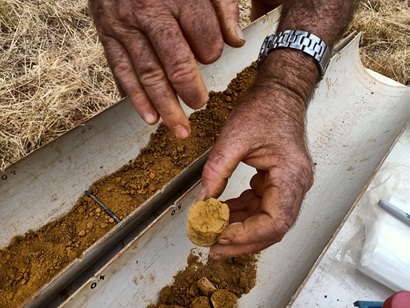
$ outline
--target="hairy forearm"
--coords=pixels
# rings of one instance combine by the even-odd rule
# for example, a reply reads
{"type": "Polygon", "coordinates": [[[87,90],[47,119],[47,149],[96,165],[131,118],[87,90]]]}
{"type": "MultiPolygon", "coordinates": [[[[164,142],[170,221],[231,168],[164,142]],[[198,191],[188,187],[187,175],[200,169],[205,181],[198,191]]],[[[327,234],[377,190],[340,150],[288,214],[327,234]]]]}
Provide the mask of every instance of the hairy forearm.
{"type": "MultiPolygon", "coordinates": [[[[352,18],[355,9],[359,0],[292,0],[288,1],[284,1],[281,18],[277,31],[280,32],[286,30],[303,30],[314,34],[319,37],[331,48],[339,40],[352,18]]],[[[313,58],[303,52],[287,48],[274,50],[269,54],[260,71],[260,82],[268,82],[278,83],[290,90],[297,96],[302,109],[305,109],[312,95],[320,73],[317,64],[313,58]]]]}
{"type": "MultiPolygon", "coordinates": [[[[258,75],[254,85],[261,94],[262,99],[256,108],[264,112],[269,120],[277,123],[276,131],[285,135],[300,146],[304,146],[305,124],[305,116],[308,104],[313,94],[320,76],[318,64],[314,58],[301,51],[289,48],[278,48],[270,52],[259,69],[258,75]]],[[[277,32],[288,30],[304,30],[321,38],[331,49],[346,29],[356,6],[357,0],[292,0],[286,2],[283,7],[280,23],[277,32]]]]}
{"type": "Polygon", "coordinates": [[[342,35],[347,28],[348,24],[352,20],[353,13],[358,4],[359,0],[295,0],[291,1],[284,1],[281,18],[278,28],[278,32],[289,29],[302,30],[313,33],[318,36],[331,48],[342,35]]]}

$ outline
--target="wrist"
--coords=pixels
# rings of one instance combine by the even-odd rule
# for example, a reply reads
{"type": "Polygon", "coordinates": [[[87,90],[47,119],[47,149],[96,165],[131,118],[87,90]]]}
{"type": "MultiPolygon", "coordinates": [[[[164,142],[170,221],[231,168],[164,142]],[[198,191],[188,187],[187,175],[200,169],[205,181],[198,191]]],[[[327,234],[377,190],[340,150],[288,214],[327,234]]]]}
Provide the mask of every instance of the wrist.
{"type": "Polygon", "coordinates": [[[269,53],[265,60],[259,69],[256,83],[262,84],[267,87],[281,87],[283,92],[285,92],[297,101],[302,108],[306,109],[308,103],[312,96],[320,74],[314,58],[297,50],[290,49],[276,49],[269,53]]]}

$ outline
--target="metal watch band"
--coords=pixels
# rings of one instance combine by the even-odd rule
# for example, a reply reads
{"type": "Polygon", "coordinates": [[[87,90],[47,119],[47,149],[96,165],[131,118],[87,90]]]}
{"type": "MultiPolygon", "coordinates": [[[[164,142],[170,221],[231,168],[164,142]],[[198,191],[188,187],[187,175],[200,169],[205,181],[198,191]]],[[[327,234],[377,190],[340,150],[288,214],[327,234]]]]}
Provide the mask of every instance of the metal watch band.
{"type": "Polygon", "coordinates": [[[317,36],[308,32],[300,30],[286,30],[276,35],[273,34],[266,37],[262,45],[259,55],[257,63],[258,68],[271,51],[278,48],[290,48],[299,50],[313,57],[317,62],[320,73],[320,77],[323,78],[331,58],[331,52],[325,43],[317,36]]]}

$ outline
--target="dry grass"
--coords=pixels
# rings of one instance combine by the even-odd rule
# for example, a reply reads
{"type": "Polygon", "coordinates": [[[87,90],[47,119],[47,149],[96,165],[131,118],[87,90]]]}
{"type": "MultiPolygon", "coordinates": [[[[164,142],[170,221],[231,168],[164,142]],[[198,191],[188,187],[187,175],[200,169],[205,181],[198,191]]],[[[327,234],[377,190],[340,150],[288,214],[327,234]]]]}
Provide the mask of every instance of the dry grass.
{"type": "MultiPolygon", "coordinates": [[[[85,0],[58,0],[54,1],[34,0],[0,0],[0,170],[3,170],[12,163],[79,124],[117,101],[118,97],[112,77],[105,60],[102,49],[89,16],[85,0]]],[[[351,28],[365,32],[361,49],[365,65],[370,68],[405,84],[409,84],[409,45],[410,33],[409,8],[406,0],[364,0],[351,28]]],[[[242,21],[246,23],[250,0],[240,0],[242,21]]]]}
{"type": "Polygon", "coordinates": [[[384,75],[402,83],[406,85],[410,85],[410,9],[408,0],[363,0],[351,25],[350,30],[358,30],[364,32],[361,48],[362,61],[365,66],[384,75]]]}
{"type": "Polygon", "coordinates": [[[86,0],[80,1],[67,0],[49,1],[0,0],[0,119],[0,170],[8,165],[81,123],[117,100],[115,86],[96,35],[86,7],[86,0]]]}

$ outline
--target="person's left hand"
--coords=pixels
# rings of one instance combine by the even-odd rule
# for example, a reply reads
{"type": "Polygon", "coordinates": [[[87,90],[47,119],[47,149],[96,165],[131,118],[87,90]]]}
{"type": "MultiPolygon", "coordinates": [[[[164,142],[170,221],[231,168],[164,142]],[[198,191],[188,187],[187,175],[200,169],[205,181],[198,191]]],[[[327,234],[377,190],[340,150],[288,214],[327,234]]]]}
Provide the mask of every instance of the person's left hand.
{"type": "Polygon", "coordinates": [[[240,47],[245,43],[239,24],[239,8],[236,0],[171,0],[89,0],[89,7],[101,41],[104,47],[106,57],[122,96],[127,96],[140,116],[149,124],[156,124],[161,117],[164,124],[180,139],[188,138],[191,130],[188,118],[180,104],[178,97],[182,99],[186,105],[194,109],[202,108],[208,100],[208,93],[196,61],[206,64],[214,62],[221,55],[225,42],[234,47],[240,47]]]}
{"type": "Polygon", "coordinates": [[[198,200],[210,197],[218,197],[226,187],[228,179],[241,161],[253,167],[257,170],[250,183],[251,189],[245,191],[237,198],[226,201],[230,210],[230,224],[216,244],[211,247],[210,254],[212,258],[217,259],[249,253],[256,253],[280,241],[291,227],[297,218],[303,198],[313,183],[313,173],[310,160],[304,144],[304,123],[305,103],[297,99],[297,95],[282,86],[270,81],[268,86],[261,83],[255,85],[238,103],[221,133],[204,167],[202,178],[204,187],[198,196],[198,200]]]}

